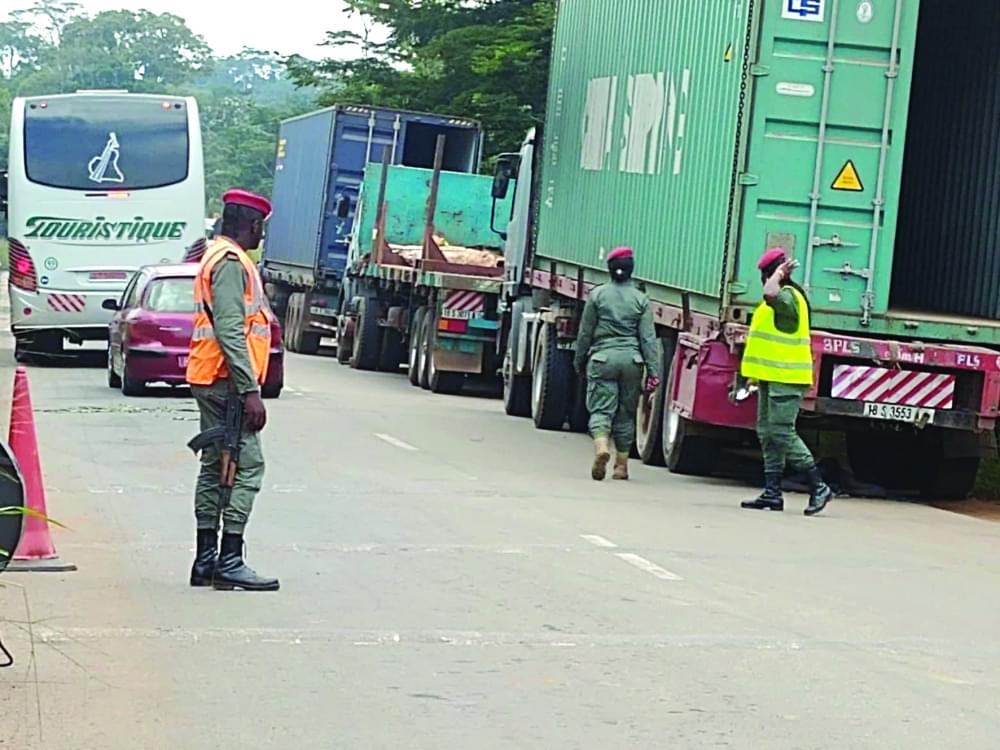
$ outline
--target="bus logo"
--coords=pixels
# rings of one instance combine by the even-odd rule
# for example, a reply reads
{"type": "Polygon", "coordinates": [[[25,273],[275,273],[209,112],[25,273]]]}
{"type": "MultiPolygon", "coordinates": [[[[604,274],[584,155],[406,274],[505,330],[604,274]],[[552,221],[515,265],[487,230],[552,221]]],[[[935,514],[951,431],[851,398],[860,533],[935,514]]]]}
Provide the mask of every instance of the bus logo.
{"type": "Polygon", "coordinates": [[[124,182],[125,178],[119,167],[120,145],[115,132],[111,132],[102,153],[91,160],[88,165],[89,179],[97,184],[112,183],[120,184],[124,182]]]}

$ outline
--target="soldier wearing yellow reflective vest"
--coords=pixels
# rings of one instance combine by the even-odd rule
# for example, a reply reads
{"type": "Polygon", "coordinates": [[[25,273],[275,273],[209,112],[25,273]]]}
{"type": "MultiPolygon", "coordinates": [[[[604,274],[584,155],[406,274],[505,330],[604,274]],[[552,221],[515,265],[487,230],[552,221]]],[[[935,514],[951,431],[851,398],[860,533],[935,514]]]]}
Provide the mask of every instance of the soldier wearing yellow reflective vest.
{"type": "Polygon", "coordinates": [[[757,383],[759,399],[757,429],[764,459],[765,489],[757,499],[741,504],[745,509],[784,511],[782,481],[786,466],[808,475],[811,490],[806,516],[819,514],[832,498],[832,492],[823,480],[811,452],[796,432],[796,424],[802,400],[813,384],[813,361],[811,345],[810,307],[804,291],[790,279],[798,261],[788,259],[783,249],[773,249],[765,253],[758,264],[764,286],[764,300],[754,312],[742,361],[741,373],[744,377],[757,383]]]}
{"type": "Polygon", "coordinates": [[[200,411],[202,432],[226,425],[227,399],[234,395],[242,398],[244,418],[237,469],[230,493],[224,493],[219,483],[223,452],[217,444],[203,450],[195,498],[195,514],[197,522],[197,552],[191,575],[191,586],[213,586],[219,590],[273,591],[279,589],[279,580],[260,576],[243,562],[243,535],[264,476],[265,464],[259,435],[266,423],[266,411],[259,391],[267,376],[271,339],[271,316],[258,270],[246,251],[259,245],[271,206],[267,199],[238,189],[225,194],[221,234],[212,241],[201,259],[195,283],[196,314],[187,377],[200,411]],[[223,532],[220,549],[218,537],[220,522],[223,532]]]}

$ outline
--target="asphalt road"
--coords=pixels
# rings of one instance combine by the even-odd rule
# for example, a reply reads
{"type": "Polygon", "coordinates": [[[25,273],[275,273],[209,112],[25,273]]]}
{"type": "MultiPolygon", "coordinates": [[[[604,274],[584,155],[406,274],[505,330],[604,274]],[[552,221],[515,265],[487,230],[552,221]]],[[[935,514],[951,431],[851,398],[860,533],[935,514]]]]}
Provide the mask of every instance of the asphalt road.
{"type": "MultiPolygon", "coordinates": [[[[0,577],[0,627],[20,662],[0,675],[0,748],[68,750],[263,748],[341,749],[800,748],[995,748],[1000,716],[1000,535],[995,524],[912,504],[841,500],[819,519],[803,518],[804,497],[793,497],[785,515],[754,514],[737,509],[748,488],[635,467],[633,482],[596,485],[588,478],[589,445],[581,435],[536,433],[529,421],[506,418],[496,400],[436,396],[413,390],[403,377],[356,373],[327,358],[289,358],[289,390],[272,408],[265,444],[270,472],[248,535],[250,563],[283,579],[276,595],[225,594],[186,588],[193,541],[191,499],[196,463],[183,444],[197,430],[195,406],[183,395],[128,400],[105,387],[101,368],[32,368],[30,373],[51,515],[71,527],[55,535],[60,554],[80,567],[75,574],[0,577]]],[[[8,390],[12,366],[9,339],[0,354],[0,379],[8,390]]]]}

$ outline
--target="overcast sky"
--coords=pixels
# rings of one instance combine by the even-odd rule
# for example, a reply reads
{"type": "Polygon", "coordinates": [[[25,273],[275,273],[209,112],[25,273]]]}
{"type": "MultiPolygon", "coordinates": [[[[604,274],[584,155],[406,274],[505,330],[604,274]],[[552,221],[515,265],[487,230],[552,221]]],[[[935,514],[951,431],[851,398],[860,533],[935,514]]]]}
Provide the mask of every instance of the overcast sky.
{"type": "MultiPolygon", "coordinates": [[[[310,57],[329,56],[317,46],[324,40],[326,31],[349,28],[361,30],[357,18],[347,19],[341,0],[280,0],[273,2],[264,2],[225,0],[77,0],[88,13],[120,9],[145,9],[155,13],[169,12],[184,18],[191,29],[204,37],[217,53],[228,54],[249,47],[286,54],[298,53],[310,57]]],[[[0,19],[5,17],[6,11],[29,7],[33,4],[30,0],[0,0],[0,19]]]]}

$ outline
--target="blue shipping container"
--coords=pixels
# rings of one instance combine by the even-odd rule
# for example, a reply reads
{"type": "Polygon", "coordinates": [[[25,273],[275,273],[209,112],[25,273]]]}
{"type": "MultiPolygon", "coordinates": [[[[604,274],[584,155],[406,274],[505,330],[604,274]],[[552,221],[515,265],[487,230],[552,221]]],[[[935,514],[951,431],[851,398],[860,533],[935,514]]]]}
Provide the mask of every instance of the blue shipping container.
{"type": "Polygon", "coordinates": [[[347,105],[337,106],[282,122],[280,130],[273,194],[274,211],[266,232],[264,265],[290,266],[313,271],[317,285],[336,284],[343,274],[359,193],[368,163],[381,164],[388,149],[392,164],[414,167],[432,168],[438,134],[447,136],[444,170],[471,173],[479,170],[482,147],[482,132],[479,122],[462,118],[347,105]],[[347,218],[341,218],[341,207],[346,200],[347,218]]]}

